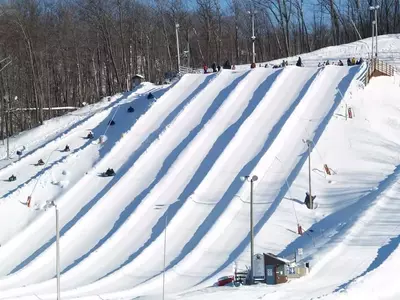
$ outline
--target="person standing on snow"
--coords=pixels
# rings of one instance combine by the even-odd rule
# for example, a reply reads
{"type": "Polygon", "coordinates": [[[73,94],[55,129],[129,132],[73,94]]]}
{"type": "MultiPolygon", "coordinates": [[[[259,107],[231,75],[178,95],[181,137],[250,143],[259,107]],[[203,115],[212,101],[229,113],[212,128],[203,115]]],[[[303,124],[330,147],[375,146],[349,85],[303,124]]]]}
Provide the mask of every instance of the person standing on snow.
{"type": "Polygon", "coordinates": [[[217,69],[216,64],[217,63],[213,62],[212,66],[211,66],[213,70],[213,72],[217,72],[217,69]]]}
{"type": "Polygon", "coordinates": [[[203,65],[204,74],[207,74],[208,72],[208,68],[206,64],[203,65]]]}
{"type": "Polygon", "coordinates": [[[297,67],[301,67],[302,66],[302,62],[301,57],[299,57],[296,64],[297,67]]]}

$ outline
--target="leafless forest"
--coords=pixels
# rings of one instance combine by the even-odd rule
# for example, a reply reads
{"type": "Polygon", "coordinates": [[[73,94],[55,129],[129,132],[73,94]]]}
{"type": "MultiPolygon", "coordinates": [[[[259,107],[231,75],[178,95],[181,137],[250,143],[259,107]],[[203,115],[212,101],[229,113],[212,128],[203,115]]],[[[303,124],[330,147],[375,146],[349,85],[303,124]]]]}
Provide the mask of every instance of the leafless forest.
{"type": "MultiPolygon", "coordinates": [[[[0,138],[33,127],[54,116],[55,112],[45,108],[64,106],[81,106],[84,102],[93,103],[102,97],[131,89],[131,77],[137,73],[143,74],[147,80],[157,83],[163,80],[165,72],[177,70],[177,60],[175,24],[179,23],[179,39],[182,65],[200,69],[204,63],[209,65],[214,61],[221,64],[228,59],[233,64],[250,63],[252,58],[251,19],[249,12],[255,12],[256,61],[260,62],[314,50],[322,47],[354,41],[371,35],[371,14],[368,8],[373,0],[128,0],[11,0],[0,2],[0,73],[1,119],[0,138]],[[7,107],[11,108],[7,122],[7,107]],[[5,124],[12,124],[7,132],[5,124]]],[[[378,12],[379,34],[400,32],[400,0],[381,0],[378,12]]]]}

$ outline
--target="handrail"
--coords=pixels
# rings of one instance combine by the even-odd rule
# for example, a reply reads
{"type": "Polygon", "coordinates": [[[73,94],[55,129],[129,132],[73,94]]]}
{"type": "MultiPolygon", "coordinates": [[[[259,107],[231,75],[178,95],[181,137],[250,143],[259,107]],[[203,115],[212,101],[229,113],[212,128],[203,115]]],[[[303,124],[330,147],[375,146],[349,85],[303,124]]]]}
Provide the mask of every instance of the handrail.
{"type": "Polygon", "coordinates": [[[395,71],[396,71],[395,67],[377,58],[373,58],[370,64],[370,78],[374,71],[378,71],[385,74],[389,76],[394,76],[395,71]]]}

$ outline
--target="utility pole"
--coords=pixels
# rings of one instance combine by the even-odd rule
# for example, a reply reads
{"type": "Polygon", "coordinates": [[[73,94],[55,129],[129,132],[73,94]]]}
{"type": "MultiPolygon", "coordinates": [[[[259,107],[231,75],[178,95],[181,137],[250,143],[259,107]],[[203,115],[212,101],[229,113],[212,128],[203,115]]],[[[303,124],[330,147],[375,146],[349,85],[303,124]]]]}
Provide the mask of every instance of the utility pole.
{"type": "Polygon", "coordinates": [[[379,5],[377,5],[376,1],[378,0],[375,0],[375,29],[376,41],[375,45],[376,49],[376,53],[375,54],[376,58],[378,58],[378,27],[377,10],[379,9],[379,5]]]}
{"type": "MultiPolygon", "coordinates": [[[[7,144],[7,159],[11,158],[10,157],[9,150],[9,124],[8,126],[9,118],[9,108],[10,94],[8,90],[8,96],[7,100],[6,97],[4,98],[7,102],[7,111],[6,118],[7,118],[6,122],[6,126],[7,144]]],[[[1,66],[0,72],[4,70],[6,67],[12,63],[12,59],[9,57],[3,58],[5,59],[0,60],[0,64],[1,63],[5,61],[6,63],[2,68],[1,66]]],[[[4,139],[3,141],[3,146],[4,144],[4,139]]]]}
{"type": "Polygon", "coordinates": [[[251,243],[251,268],[250,283],[253,284],[254,282],[254,259],[253,261],[254,253],[254,235],[253,216],[253,177],[250,181],[250,223],[251,243]]]}
{"type": "Polygon", "coordinates": [[[176,28],[176,39],[177,55],[178,72],[179,73],[180,71],[180,58],[179,41],[179,25],[177,22],[175,26],[176,28]]]}
{"type": "Polygon", "coordinates": [[[61,300],[60,293],[60,244],[59,240],[60,240],[59,220],[59,213],[57,205],[54,204],[56,217],[56,262],[57,282],[57,300],[61,300]]]}
{"type": "Polygon", "coordinates": [[[56,237],[56,267],[57,287],[57,300],[61,300],[60,293],[60,238],[59,219],[59,211],[57,205],[53,200],[49,204],[50,208],[52,205],[55,209],[56,237]]]}
{"type": "Polygon", "coordinates": [[[251,16],[252,30],[252,34],[251,38],[252,44],[252,63],[256,64],[255,63],[255,54],[256,56],[255,49],[255,39],[256,41],[255,32],[255,12],[253,5],[250,12],[249,10],[248,12],[251,16]]]}
{"type": "Polygon", "coordinates": [[[254,182],[258,180],[258,176],[254,175],[250,178],[250,177],[251,176],[247,175],[241,177],[241,180],[250,182],[250,284],[253,284],[254,282],[253,274],[254,270],[254,264],[253,260],[254,254],[254,236],[253,215],[253,186],[254,182]]]}
{"type": "Polygon", "coordinates": [[[164,247],[163,252],[164,250],[163,267],[163,278],[162,295],[162,300],[166,299],[165,298],[165,278],[166,260],[166,255],[167,237],[167,231],[168,215],[168,211],[167,209],[165,217],[164,232],[164,247]]]}
{"type": "Polygon", "coordinates": [[[374,37],[375,39],[375,56],[377,59],[378,55],[378,28],[377,11],[380,7],[381,6],[377,5],[377,0],[374,0],[374,5],[369,7],[369,10],[374,13],[372,24],[372,35],[371,39],[372,39],[371,43],[372,45],[371,54],[371,58],[373,58],[374,46],[374,37]]]}
{"type": "Polygon", "coordinates": [[[309,183],[308,199],[309,201],[309,209],[313,209],[313,203],[314,197],[312,196],[311,181],[311,145],[312,141],[308,140],[306,140],[305,143],[307,144],[308,148],[308,159],[309,165],[308,163],[309,183]]]}
{"type": "Polygon", "coordinates": [[[190,41],[189,43],[190,38],[189,29],[187,32],[187,61],[188,67],[190,70],[190,41]]]}
{"type": "Polygon", "coordinates": [[[255,13],[253,9],[252,16],[252,35],[251,40],[252,38],[252,50],[253,52],[252,63],[255,63],[255,54],[256,56],[255,49],[255,39],[256,41],[255,32],[255,19],[254,21],[255,13]]]}
{"type": "Polygon", "coordinates": [[[10,159],[10,153],[9,148],[10,150],[9,144],[10,126],[10,97],[9,95],[5,97],[6,103],[6,112],[7,110],[6,117],[6,126],[7,144],[7,159],[10,159]]]}
{"type": "Polygon", "coordinates": [[[179,200],[178,198],[176,201],[168,204],[160,204],[155,206],[154,209],[159,210],[163,209],[164,211],[165,209],[164,228],[164,232],[163,261],[163,267],[162,286],[162,300],[166,299],[165,298],[165,283],[166,265],[166,261],[167,241],[167,235],[168,215],[168,208],[173,204],[177,203],[179,200]]]}
{"type": "Polygon", "coordinates": [[[373,20],[372,22],[372,26],[371,41],[371,64],[373,63],[374,51],[374,39],[375,35],[374,30],[375,32],[375,25],[373,20]]]}

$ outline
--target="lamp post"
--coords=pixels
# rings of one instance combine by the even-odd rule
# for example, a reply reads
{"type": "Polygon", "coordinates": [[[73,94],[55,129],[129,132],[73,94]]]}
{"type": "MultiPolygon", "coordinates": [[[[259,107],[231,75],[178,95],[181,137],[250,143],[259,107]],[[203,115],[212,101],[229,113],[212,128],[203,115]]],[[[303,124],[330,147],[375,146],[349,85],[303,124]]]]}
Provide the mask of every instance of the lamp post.
{"type": "Polygon", "coordinates": [[[378,28],[377,11],[380,7],[381,6],[377,5],[377,0],[374,0],[374,5],[369,7],[369,10],[374,12],[374,19],[372,22],[372,42],[371,40],[372,48],[372,52],[371,56],[373,57],[374,38],[375,36],[375,48],[376,46],[375,52],[375,56],[377,59],[378,55],[378,28]]]}
{"type": "Polygon", "coordinates": [[[165,278],[166,260],[166,254],[167,236],[167,230],[168,216],[168,212],[167,210],[165,216],[164,221],[165,219],[164,228],[164,237],[163,258],[163,277],[162,296],[162,300],[164,300],[165,296],[165,278]]]}
{"type": "Polygon", "coordinates": [[[255,175],[251,176],[247,175],[241,177],[241,180],[250,182],[250,254],[251,258],[250,259],[250,284],[253,284],[253,273],[254,269],[253,268],[254,244],[254,240],[253,211],[253,183],[258,180],[258,176],[255,175]]]}
{"type": "Polygon", "coordinates": [[[57,300],[58,300],[62,299],[60,297],[60,245],[59,241],[60,237],[59,232],[59,213],[58,208],[54,201],[51,201],[49,205],[50,206],[54,206],[55,210],[56,228],[56,264],[57,284],[57,300]]]}
{"type": "Polygon", "coordinates": [[[177,23],[175,24],[176,32],[176,39],[177,55],[178,72],[179,73],[180,71],[180,58],[179,41],[179,24],[177,23]]]}
{"type": "Polygon", "coordinates": [[[256,11],[253,9],[250,11],[247,12],[251,15],[252,29],[252,34],[251,38],[252,42],[252,63],[256,64],[255,63],[255,39],[256,41],[255,32],[255,17],[256,11]]]}
{"type": "Polygon", "coordinates": [[[164,209],[166,209],[164,221],[164,236],[163,255],[163,267],[162,286],[162,300],[166,299],[165,298],[165,280],[166,260],[167,240],[167,234],[168,214],[168,208],[173,204],[174,204],[180,200],[178,198],[176,201],[168,204],[163,204],[157,205],[153,208],[157,210],[164,209]]]}
{"type": "MultiPolygon", "coordinates": [[[[315,197],[312,196],[311,183],[311,147],[312,141],[310,140],[302,140],[307,144],[308,150],[308,162],[309,184],[308,198],[309,202],[309,209],[313,209],[313,202],[315,197]]],[[[307,200],[307,197],[306,198],[307,200]]]]}
{"type": "MultiPolygon", "coordinates": [[[[9,94],[7,98],[8,99],[4,98],[7,102],[7,116],[6,125],[7,143],[7,159],[11,158],[10,157],[9,152],[9,123],[8,125],[9,119],[9,112],[10,114],[9,106],[10,98],[9,94]]],[[[2,68],[1,66],[0,72],[4,70],[6,67],[12,63],[12,59],[9,57],[3,58],[5,59],[0,60],[0,64],[1,63],[5,61],[6,62],[4,66],[2,68]]],[[[3,141],[3,146],[4,144],[4,139],[3,141]]],[[[17,100],[17,97],[16,98],[17,100]]]]}

